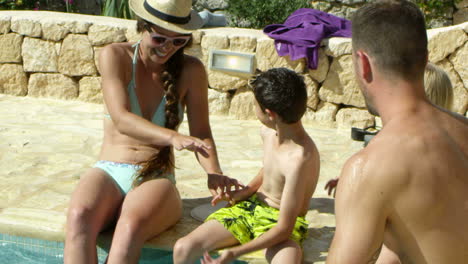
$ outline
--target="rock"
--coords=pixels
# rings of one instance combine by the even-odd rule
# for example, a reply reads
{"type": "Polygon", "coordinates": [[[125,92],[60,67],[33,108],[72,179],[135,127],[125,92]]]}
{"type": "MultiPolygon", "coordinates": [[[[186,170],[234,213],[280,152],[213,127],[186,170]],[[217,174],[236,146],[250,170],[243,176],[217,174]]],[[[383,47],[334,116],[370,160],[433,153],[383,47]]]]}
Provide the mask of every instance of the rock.
{"type": "Polygon", "coordinates": [[[22,35],[25,35],[29,37],[40,37],[42,36],[42,32],[41,25],[38,21],[30,19],[23,17],[15,17],[14,15],[11,19],[11,30],[22,35]]]}
{"type": "Polygon", "coordinates": [[[229,93],[223,92],[218,91],[214,89],[208,89],[208,94],[209,110],[210,116],[211,114],[218,115],[225,115],[229,114],[230,104],[230,97],[229,93]]]}
{"type": "Polygon", "coordinates": [[[11,16],[7,15],[4,15],[0,14],[0,34],[5,34],[9,32],[10,31],[11,23],[11,16]]]}
{"type": "Polygon", "coordinates": [[[197,0],[196,4],[200,10],[205,9],[207,9],[211,11],[219,10],[223,10],[228,8],[229,6],[229,2],[226,0],[197,0]]]}
{"type": "Polygon", "coordinates": [[[37,73],[31,75],[28,88],[28,95],[35,97],[46,97],[60,99],[73,99],[77,98],[78,94],[78,84],[71,78],[61,74],[51,74],[37,73]]]}
{"type": "Polygon", "coordinates": [[[91,43],[95,46],[118,42],[122,42],[126,40],[126,29],[108,25],[99,25],[93,24],[89,29],[88,33],[88,37],[91,43]]]}
{"type": "Polygon", "coordinates": [[[25,96],[28,92],[28,80],[26,75],[23,69],[22,65],[16,64],[0,64],[0,93],[10,94],[17,96],[25,96]]]}
{"type": "Polygon", "coordinates": [[[248,77],[242,77],[216,70],[209,70],[207,71],[208,75],[208,80],[210,87],[212,87],[222,91],[226,91],[238,89],[244,87],[246,87],[248,82],[248,77]]]}
{"type": "Polygon", "coordinates": [[[468,89],[465,88],[459,76],[455,71],[451,63],[447,60],[440,61],[437,65],[446,71],[451,81],[453,88],[453,104],[451,110],[458,113],[463,114],[467,111],[468,107],[468,89]]]}
{"type": "Polygon", "coordinates": [[[61,52],[59,58],[59,71],[64,74],[72,76],[76,76],[95,75],[97,74],[94,58],[93,50],[87,36],[83,35],[69,34],[64,40],[62,46],[61,52]]]}
{"type": "Polygon", "coordinates": [[[427,31],[429,43],[428,42],[429,57],[429,61],[436,63],[442,60],[452,53],[458,48],[464,44],[468,39],[464,31],[458,27],[453,26],[449,27],[429,30],[427,31]]]}
{"type": "Polygon", "coordinates": [[[103,102],[103,97],[101,85],[101,77],[83,77],[79,82],[79,91],[78,100],[94,103],[98,103],[102,104],[103,102]]]}
{"type": "Polygon", "coordinates": [[[27,72],[57,72],[58,70],[57,64],[58,56],[55,42],[34,38],[26,37],[23,42],[22,49],[22,54],[24,62],[24,70],[27,72]]]}
{"type": "Polygon", "coordinates": [[[2,47],[0,50],[0,63],[18,63],[22,62],[21,51],[21,47],[23,40],[23,36],[20,35],[15,33],[8,33],[10,34],[0,35],[0,47],[2,47]]]}
{"type": "Polygon", "coordinates": [[[256,119],[255,108],[255,98],[252,92],[245,89],[238,89],[235,94],[231,101],[229,111],[229,115],[237,119],[256,119]]]}
{"type": "Polygon", "coordinates": [[[307,110],[302,120],[306,123],[310,123],[327,126],[328,127],[335,127],[336,125],[335,120],[336,114],[338,110],[338,106],[334,104],[326,102],[320,102],[317,108],[317,111],[313,111],[312,109],[307,109],[307,110]]]}
{"type": "Polygon", "coordinates": [[[140,41],[142,36],[141,33],[137,33],[136,26],[135,27],[131,27],[127,29],[126,30],[125,37],[128,42],[135,42],[140,41]]]}
{"type": "Polygon", "coordinates": [[[449,58],[450,62],[453,64],[454,68],[460,77],[463,83],[465,88],[468,89],[468,42],[466,42],[463,46],[450,55],[449,58]]]}
{"type": "Polygon", "coordinates": [[[374,116],[370,114],[367,110],[352,108],[343,108],[338,111],[336,115],[336,119],[337,127],[341,129],[346,129],[352,127],[366,128],[375,124],[375,120],[374,116]]]}
{"type": "Polygon", "coordinates": [[[228,49],[229,45],[229,41],[228,37],[224,35],[211,34],[209,35],[204,35],[201,41],[201,45],[203,56],[202,62],[203,61],[205,65],[209,65],[208,61],[209,55],[211,50],[217,50],[228,49]]]}
{"type": "Polygon", "coordinates": [[[307,75],[303,75],[304,79],[307,89],[307,93],[308,97],[307,102],[307,106],[315,111],[316,109],[317,111],[318,102],[319,104],[320,100],[318,96],[318,83],[311,78],[311,77],[307,75]]]}
{"type": "Polygon", "coordinates": [[[299,73],[304,73],[305,69],[305,58],[294,61],[290,60],[289,56],[285,56],[281,57],[278,55],[274,45],[274,40],[269,38],[262,38],[257,40],[256,56],[257,62],[257,68],[262,71],[266,71],[272,68],[281,67],[285,67],[293,70],[299,73]]]}
{"type": "Polygon", "coordinates": [[[329,70],[329,64],[330,66],[329,60],[323,49],[321,48],[318,53],[318,65],[317,69],[314,70],[310,69],[308,71],[309,75],[315,80],[320,83],[324,81],[326,78],[327,74],[329,70]]]}
{"type": "Polygon", "coordinates": [[[321,88],[319,90],[319,96],[321,100],[338,104],[343,104],[350,105],[362,108],[366,107],[364,99],[355,79],[354,69],[351,55],[344,55],[334,59],[327,77],[321,88]]]}
{"type": "Polygon", "coordinates": [[[229,36],[230,49],[231,51],[246,52],[250,52],[248,53],[254,52],[256,48],[257,42],[256,38],[245,36],[231,36],[230,38],[229,36]]]}
{"type": "Polygon", "coordinates": [[[48,40],[59,41],[65,38],[66,35],[70,32],[69,28],[64,25],[68,24],[64,21],[58,21],[52,18],[48,18],[50,19],[45,19],[41,20],[41,24],[43,36],[42,37],[43,39],[48,40]]]}
{"type": "Polygon", "coordinates": [[[335,37],[328,39],[327,44],[325,47],[325,51],[326,55],[333,57],[339,57],[343,55],[347,55],[352,54],[352,45],[351,38],[338,37],[335,37]]]}

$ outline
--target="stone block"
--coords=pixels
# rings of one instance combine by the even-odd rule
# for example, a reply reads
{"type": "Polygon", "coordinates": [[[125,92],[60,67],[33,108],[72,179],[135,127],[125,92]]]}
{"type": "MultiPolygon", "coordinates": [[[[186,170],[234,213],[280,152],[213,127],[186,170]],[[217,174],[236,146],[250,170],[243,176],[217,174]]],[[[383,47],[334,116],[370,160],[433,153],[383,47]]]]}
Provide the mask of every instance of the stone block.
{"type": "Polygon", "coordinates": [[[78,94],[78,84],[71,78],[67,76],[60,74],[53,74],[37,73],[31,75],[30,78],[28,88],[28,95],[34,97],[45,97],[59,99],[73,99],[77,98],[78,94]]]}
{"type": "Polygon", "coordinates": [[[14,32],[30,37],[41,37],[42,33],[41,24],[40,24],[38,19],[35,20],[23,17],[17,17],[13,16],[11,19],[11,30],[14,32]]]}
{"type": "Polygon", "coordinates": [[[99,75],[99,56],[100,52],[104,46],[99,46],[101,47],[95,46],[93,47],[94,55],[94,62],[98,73],[99,75]]]}
{"type": "Polygon", "coordinates": [[[136,29],[136,24],[135,27],[131,27],[127,29],[126,30],[125,36],[128,42],[136,42],[140,40],[142,36],[140,32],[139,34],[136,29]]]}
{"type": "Polygon", "coordinates": [[[251,37],[247,36],[230,36],[229,39],[229,45],[230,43],[229,49],[233,51],[240,52],[248,52],[250,53],[255,51],[257,42],[256,38],[251,37]]]}
{"type": "Polygon", "coordinates": [[[94,103],[98,103],[102,104],[103,102],[103,97],[101,85],[101,77],[83,77],[79,82],[79,89],[78,100],[88,102],[94,103]]]}
{"type": "Polygon", "coordinates": [[[221,71],[213,70],[209,70],[207,71],[208,75],[208,80],[210,87],[212,87],[222,91],[226,91],[238,89],[244,87],[246,87],[248,82],[248,77],[245,77],[233,75],[221,71]]]}
{"type": "Polygon", "coordinates": [[[211,50],[215,50],[228,49],[229,45],[229,40],[227,36],[221,35],[204,35],[201,41],[201,46],[203,55],[203,59],[201,60],[206,64],[204,65],[208,65],[208,59],[210,51],[211,50]]]}
{"type": "Polygon", "coordinates": [[[9,94],[17,96],[25,96],[28,92],[28,82],[27,77],[23,69],[22,65],[18,64],[0,64],[0,93],[9,94]]]}
{"type": "Polygon", "coordinates": [[[362,108],[366,107],[364,99],[355,78],[354,69],[352,59],[352,55],[344,55],[334,59],[326,79],[319,91],[319,96],[321,100],[338,104],[344,104],[362,108]]]}
{"type": "Polygon", "coordinates": [[[0,63],[18,63],[22,62],[21,51],[21,47],[23,40],[23,36],[20,35],[15,33],[10,33],[8,34],[0,35],[0,47],[2,47],[0,50],[0,63]]]}
{"type": "Polygon", "coordinates": [[[352,45],[351,38],[338,37],[334,37],[327,40],[329,41],[324,43],[328,43],[325,48],[325,51],[326,55],[333,57],[339,57],[343,55],[347,55],[352,54],[352,45]]]}
{"type": "Polygon", "coordinates": [[[256,56],[257,64],[257,68],[262,71],[266,71],[272,68],[281,67],[285,67],[293,70],[299,73],[304,73],[305,69],[306,62],[305,58],[293,61],[287,56],[280,57],[277,53],[275,47],[274,40],[269,38],[262,38],[257,40],[256,56]]]}
{"type": "Polygon", "coordinates": [[[318,106],[316,111],[313,111],[313,110],[309,108],[304,115],[303,119],[302,120],[306,123],[311,123],[320,125],[324,125],[328,127],[336,127],[335,118],[336,118],[336,114],[338,110],[338,105],[326,102],[320,102],[318,106]]]}
{"type": "Polygon", "coordinates": [[[454,26],[450,27],[427,30],[429,43],[428,42],[429,57],[429,61],[434,63],[438,62],[442,60],[452,53],[458,48],[462,46],[468,39],[467,35],[461,28],[454,26]]]}
{"type": "Polygon", "coordinates": [[[76,34],[84,34],[88,33],[88,31],[92,23],[83,18],[84,19],[78,19],[74,21],[67,22],[65,25],[69,30],[71,33],[76,34]]]}
{"type": "Polygon", "coordinates": [[[192,44],[196,44],[200,45],[203,37],[204,36],[204,32],[200,30],[195,30],[197,31],[192,32],[192,44]]]}
{"type": "Polygon", "coordinates": [[[27,72],[58,72],[57,64],[58,56],[55,42],[34,38],[26,37],[23,42],[22,49],[22,53],[24,64],[24,70],[27,72]]]}
{"type": "Polygon", "coordinates": [[[468,42],[466,42],[463,46],[457,50],[452,54],[449,57],[450,62],[453,64],[455,70],[458,74],[462,80],[465,88],[468,89],[468,42]]]}
{"type": "Polygon", "coordinates": [[[310,69],[308,71],[309,75],[315,80],[320,83],[324,81],[325,80],[328,73],[330,64],[329,61],[328,57],[325,53],[323,49],[321,48],[318,53],[318,65],[317,69],[314,70],[310,69]]]}
{"type": "Polygon", "coordinates": [[[318,83],[311,78],[311,77],[307,75],[303,75],[306,86],[308,99],[307,100],[307,106],[315,111],[320,101],[318,94],[318,83]]]}
{"type": "Polygon", "coordinates": [[[229,115],[237,119],[246,120],[250,119],[252,120],[256,119],[255,108],[255,99],[254,94],[246,89],[238,89],[235,94],[231,101],[229,111],[229,115]]]}
{"type": "Polygon", "coordinates": [[[348,108],[343,108],[338,111],[336,115],[336,119],[337,127],[341,129],[346,129],[351,127],[355,127],[364,128],[375,125],[375,120],[374,116],[369,113],[366,109],[348,108]]]}
{"type": "Polygon", "coordinates": [[[70,29],[64,25],[66,25],[66,22],[62,21],[57,21],[51,18],[50,18],[48,19],[41,20],[42,34],[43,34],[42,38],[46,40],[60,41],[60,40],[64,39],[67,34],[70,33],[70,29]]]}
{"type": "Polygon", "coordinates": [[[219,115],[225,115],[229,114],[230,104],[230,94],[225,92],[214,90],[216,89],[209,89],[208,92],[209,112],[210,114],[219,115]]]}
{"type": "Polygon", "coordinates": [[[468,8],[466,7],[461,9],[460,9],[456,11],[453,15],[453,23],[454,25],[463,23],[467,21],[468,21],[468,8]]]}
{"type": "Polygon", "coordinates": [[[455,71],[452,64],[447,59],[439,62],[437,65],[446,71],[451,81],[453,88],[453,104],[450,110],[458,113],[463,115],[467,111],[468,107],[468,89],[465,88],[462,81],[459,76],[455,71]]]}
{"type": "Polygon", "coordinates": [[[104,45],[106,44],[126,41],[126,29],[108,25],[93,25],[89,28],[88,35],[89,39],[94,46],[104,45]]]}
{"type": "Polygon", "coordinates": [[[95,64],[94,59],[94,54],[93,49],[89,40],[87,36],[74,34],[69,34],[63,41],[61,50],[59,58],[59,71],[66,75],[73,76],[77,76],[96,75],[97,73],[95,64]]]}
{"type": "Polygon", "coordinates": [[[0,14],[0,34],[5,34],[9,32],[10,31],[11,23],[11,16],[7,15],[4,15],[0,14]]]}
{"type": "MultiPolygon", "coordinates": [[[[201,46],[200,44],[196,44],[192,43],[193,44],[184,48],[184,53],[188,55],[193,56],[197,58],[201,61],[204,62],[204,58],[201,46]]],[[[207,64],[206,66],[208,66],[207,64]]]]}

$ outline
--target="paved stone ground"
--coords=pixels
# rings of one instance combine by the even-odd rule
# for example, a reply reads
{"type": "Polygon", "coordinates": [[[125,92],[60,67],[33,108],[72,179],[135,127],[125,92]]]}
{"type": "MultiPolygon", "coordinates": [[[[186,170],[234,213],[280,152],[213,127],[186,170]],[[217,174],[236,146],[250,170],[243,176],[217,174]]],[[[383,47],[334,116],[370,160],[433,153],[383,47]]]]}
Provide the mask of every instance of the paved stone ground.
{"type": "MultiPolygon", "coordinates": [[[[0,191],[0,233],[63,241],[65,217],[70,195],[84,170],[92,165],[96,160],[102,136],[102,105],[79,102],[0,95],[0,191]]],[[[324,261],[334,232],[335,220],[333,209],[333,200],[323,190],[325,183],[330,179],[338,175],[345,160],[362,147],[362,143],[351,141],[349,130],[341,130],[322,128],[306,124],[306,129],[316,142],[321,156],[321,172],[319,182],[306,218],[311,222],[309,236],[304,246],[306,263],[320,263],[324,261]]],[[[211,116],[211,124],[223,170],[227,175],[238,178],[246,184],[261,168],[262,152],[258,121],[234,120],[225,116],[211,116]]],[[[187,233],[200,223],[190,217],[190,209],[197,205],[207,202],[209,194],[206,187],[206,177],[191,152],[182,151],[177,153],[176,164],[177,185],[184,200],[184,217],[175,227],[148,243],[149,247],[171,248],[177,238],[187,233]]],[[[261,253],[257,252],[246,257],[249,263],[265,263],[261,253]]],[[[185,120],[180,129],[181,132],[187,133],[187,124],[185,120]]]]}

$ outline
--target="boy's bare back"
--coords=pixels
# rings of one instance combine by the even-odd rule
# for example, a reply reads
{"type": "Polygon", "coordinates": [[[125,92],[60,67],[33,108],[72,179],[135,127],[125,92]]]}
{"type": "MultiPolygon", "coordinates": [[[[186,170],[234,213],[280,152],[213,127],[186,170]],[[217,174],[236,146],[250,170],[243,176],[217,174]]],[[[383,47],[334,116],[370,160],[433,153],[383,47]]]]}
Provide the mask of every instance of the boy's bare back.
{"type": "Polygon", "coordinates": [[[300,216],[305,215],[309,207],[309,202],[317,184],[319,172],[319,156],[318,151],[312,139],[305,133],[295,140],[286,140],[279,144],[276,131],[267,127],[263,126],[261,133],[263,141],[264,155],[263,166],[263,181],[258,193],[259,198],[272,207],[280,209],[282,196],[288,194],[288,192],[283,193],[284,188],[290,188],[290,190],[301,194],[301,199],[294,201],[297,207],[301,207],[300,216]],[[291,182],[291,186],[284,185],[291,182]],[[294,183],[298,183],[297,187],[294,183]]]}

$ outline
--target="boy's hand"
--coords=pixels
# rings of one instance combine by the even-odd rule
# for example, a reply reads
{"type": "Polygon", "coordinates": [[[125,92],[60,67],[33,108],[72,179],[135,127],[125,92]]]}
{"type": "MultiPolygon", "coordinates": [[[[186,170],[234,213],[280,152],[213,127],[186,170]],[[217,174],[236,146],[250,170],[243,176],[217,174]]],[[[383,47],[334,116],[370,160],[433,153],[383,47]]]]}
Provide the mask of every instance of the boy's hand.
{"type": "Polygon", "coordinates": [[[336,193],[336,188],[338,184],[339,178],[337,178],[329,180],[325,186],[324,190],[328,190],[328,195],[330,196],[333,191],[333,197],[335,197],[336,193]]]}
{"type": "Polygon", "coordinates": [[[228,201],[231,206],[240,201],[246,200],[246,199],[252,195],[249,186],[244,186],[242,189],[233,191],[229,191],[223,194],[219,194],[213,197],[211,203],[214,207],[218,202],[223,201],[228,201]]]}
{"type": "MultiPolygon", "coordinates": [[[[233,186],[236,192],[240,189],[245,187],[244,185],[235,179],[229,177],[224,175],[218,174],[208,174],[208,187],[213,197],[218,197],[216,196],[225,197],[227,193],[231,192],[231,190],[233,186]]],[[[212,205],[216,205],[213,202],[212,200],[212,204],[212,205]]]]}
{"type": "Polygon", "coordinates": [[[201,260],[201,264],[227,264],[234,260],[235,259],[231,251],[227,250],[225,250],[220,256],[219,258],[215,259],[210,256],[208,252],[205,251],[205,252],[202,259],[201,260]]]}

